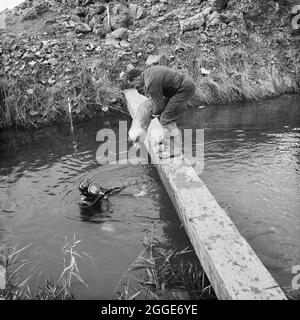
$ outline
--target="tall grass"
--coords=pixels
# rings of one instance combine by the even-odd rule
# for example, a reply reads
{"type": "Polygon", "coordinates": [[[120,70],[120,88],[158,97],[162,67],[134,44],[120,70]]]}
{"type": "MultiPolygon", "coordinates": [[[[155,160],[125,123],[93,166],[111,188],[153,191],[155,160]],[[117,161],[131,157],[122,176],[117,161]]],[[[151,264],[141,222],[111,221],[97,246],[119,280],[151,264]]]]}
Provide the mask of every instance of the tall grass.
{"type": "Polygon", "coordinates": [[[0,299],[9,300],[25,300],[29,299],[44,300],[71,300],[75,299],[75,295],[73,291],[73,285],[78,282],[87,287],[87,285],[81,277],[78,266],[77,259],[78,258],[84,259],[86,257],[92,258],[86,253],[78,250],[77,246],[82,241],[76,239],[75,234],[71,240],[66,237],[65,244],[62,249],[62,263],[63,269],[57,281],[53,281],[49,279],[42,285],[38,284],[37,290],[33,291],[29,281],[34,275],[33,273],[27,277],[23,278],[22,274],[24,270],[24,267],[30,263],[28,260],[20,259],[20,254],[30,246],[27,246],[17,250],[17,247],[9,248],[3,245],[1,246],[0,257],[0,264],[6,269],[7,281],[6,289],[0,290],[0,299]]]}
{"type": "Polygon", "coordinates": [[[212,104],[213,103],[227,103],[239,101],[257,101],[273,97],[278,96],[284,93],[294,93],[299,92],[299,88],[295,80],[289,75],[279,70],[275,64],[270,63],[264,66],[257,67],[255,61],[250,58],[244,51],[240,50],[234,51],[222,51],[206,59],[200,58],[196,59],[192,66],[190,66],[191,72],[197,84],[197,89],[194,101],[196,103],[212,104]],[[203,68],[209,70],[210,74],[206,76],[202,75],[201,70],[203,68]]]}
{"type": "Polygon", "coordinates": [[[27,75],[15,77],[7,75],[4,79],[0,79],[0,127],[8,127],[12,126],[23,127],[29,127],[50,124],[54,122],[68,121],[70,115],[68,109],[68,99],[70,100],[72,108],[72,116],[75,120],[79,120],[91,118],[95,114],[102,113],[109,108],[113,110],[122,111],[122,102],[114,93],[114,87],[104,75],[97,76],[87,67],[78,67],[78,70],[73,70],[67,80],[62,79],[51,85],[46,84],[42,82],[39,76],[35,76],[27,75]]]}
{"type": "Polygon", "coordinates": [[[192,259],[188,258],[188,254],[192,251],[187,248],[179,251],[174,249],[151,236],[150,238],[145,238],[144,245],[144,249],[123,275],[116,287],[112,297],[118,296],[119,300],[131,300],[135,299],[148,300],[172,300],[195,299],[216,299],[214,292],[204,271],[197,258],[192,259]]]}

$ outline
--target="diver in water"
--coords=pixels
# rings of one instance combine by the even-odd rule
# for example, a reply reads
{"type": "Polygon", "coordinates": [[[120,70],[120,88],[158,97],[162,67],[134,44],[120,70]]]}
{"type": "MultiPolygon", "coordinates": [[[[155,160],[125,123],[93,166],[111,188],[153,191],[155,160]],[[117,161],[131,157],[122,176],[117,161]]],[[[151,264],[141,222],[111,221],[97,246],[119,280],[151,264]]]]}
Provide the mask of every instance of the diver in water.
{"type": "Polygon", "coordinates": [[[139,69],[133,69],[128,72],[127,77],[128,84],[140,91],[144,88],[145,94],[151,98],[152,102],[152,117],[158,117],[163,128],[163,138],[161,148],[161,157],[163,158],[170,157],[170,137],[174,137],[174,144],[176,144],[176,139],[181,139],[181,133],[176,124],[179,115],[187,105],[189,101],[194,95],[196,88],[194,81],[189,77],[167,67],[159,65],[155,65],[143,71],[139,69]]]}

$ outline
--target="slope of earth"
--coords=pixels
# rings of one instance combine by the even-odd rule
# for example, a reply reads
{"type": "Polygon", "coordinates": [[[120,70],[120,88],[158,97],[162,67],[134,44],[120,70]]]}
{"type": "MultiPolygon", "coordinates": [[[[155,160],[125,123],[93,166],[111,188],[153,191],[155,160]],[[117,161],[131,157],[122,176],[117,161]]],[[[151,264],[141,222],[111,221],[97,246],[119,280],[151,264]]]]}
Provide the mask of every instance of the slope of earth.
{"type": "Polygon", "coordinates": [[[117,111],[127,112],[121,89],[126,87],[126,72],[134,67],[144,68],[155,63],[163,64],[191,75],[197,84],[197,92],[192,102],[195,106],[212,103],[224,103],[246,100],[260,100],[286,93],[299,93],[300,79],[300,33],[297,1],[229,0],[189,0],[180,2],[172,0],[123,1],[95,0],[26,0],[16,8],[1,13],[0,37],[0,123],[1,127],[18,126],[39,126],[69,119],[69,106],[76,121],[101,113],[117,111]]]}

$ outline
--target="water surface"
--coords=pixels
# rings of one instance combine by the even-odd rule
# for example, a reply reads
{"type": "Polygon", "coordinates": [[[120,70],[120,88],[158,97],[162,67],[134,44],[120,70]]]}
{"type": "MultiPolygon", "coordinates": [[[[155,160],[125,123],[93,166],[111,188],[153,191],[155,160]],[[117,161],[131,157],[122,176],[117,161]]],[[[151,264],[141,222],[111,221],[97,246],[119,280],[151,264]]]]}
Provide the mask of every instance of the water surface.
{"type": "MultiPolygon", "coordinates": [[[[64,244],[66,235],[73,235],[82,240],[79,247],[94,258],[94,263],[88,260],[80,262],[81,275],[89,286],[89,291],[81,286],[77,289],[82,298],[109,299],[121,276],[143,249],[142,241],[151,229],[159,240],[166,241],[176,248],[181,249],[190,244],[175,211],[152,165],[99,165],[96,160],[96,151],[100,144],[95,138],[99,129],[109,127],[118,132],[118,121],[125,118],[120,116],[102,122],[98,119],[82,124],[75,124],[73,134],[68,125],[59,125],[40,130],[4,130],[0,135],[0,241],[12,245],[16,244],[20,247],[31,244],[24,254],[25,258],[32,262],[31,267],[42,281],[49,276],[57,278],[61,271],[61,249],[64,244]],[[94,178],[104,187],[114,187],[128,185],[118,196],[110,198],[110,210],[88,217],[81,212],[77,204],[79,195],[77,189],[80,180],[87,176],[94,178]]],[[[204,128],[205,148],[204,172],[199,174],[222,207],[224,208],[265,265],[282,287],[290,287],[292,278],[291,267],[300,263],[300,225],[299,210],[300,206],[299,179],[300,162],[299,157],[300,135],[300,96],[292,95],[264,102],[216,106],[207,106],[201,109],[188,109],[183,115],[180,122],[182,128],[204,128]]]]}

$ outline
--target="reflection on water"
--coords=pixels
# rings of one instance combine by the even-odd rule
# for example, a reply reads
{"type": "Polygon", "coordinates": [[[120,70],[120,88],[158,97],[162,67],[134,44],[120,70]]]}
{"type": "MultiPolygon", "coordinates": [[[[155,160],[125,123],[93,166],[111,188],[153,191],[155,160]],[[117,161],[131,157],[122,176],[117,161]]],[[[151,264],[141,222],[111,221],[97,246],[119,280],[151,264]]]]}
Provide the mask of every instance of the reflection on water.
{"type": "MultiPolygon", "coordinates": [[[[82,278],[86,281],[90,289],[78,288],[81,297],[88,298],[106,299],[111,297],[115,287],[122,275],[143,249],[142,242],[147,232],[153,228],[157,238],[164,241],[170,241],[172,245],[181,249],[190,243],[180,227],[180,223],[153,167],[145,165],[111,165],[99,166],[95,159],[97,149],[100,143],[96,141],[97,131],[105,125],[97,120],[75,126],[74,135],[71,134],[68,126],[57,126],[36,131],[21,131],[9,130],[1,132],[0,141],[0,228],[6,231],[0,231],[0,242],[22,247],[28,244],[32,244],[25,258],[31,262],[36,274],[41,270],[40,283],[49,276],[57,279],[61,271],[61,249],[64,244],[66,234],[71,235],[75,233],[77,239],[83,239],[80,248],[94,258],[94,263],[86,261],[79,263],[82,278]],[[109,198],[109,209],[100,212],[97,208],[88,212],[81,212],[78,203],[80,197],[78,189],[79,183],[85,177],[92,178],[105,188],[128,186],[117,196],[109,198]]],[[[118,130],[118,118],[109,125],[112,129],[118,130]]]]}
{"type": "Polygon", "coordinates": [[[204,170],[201,176],[220,204],[227,212],[243,235],[248,241],[265,265],[282,286],[290,287],[292,277],[291,270],[293,266],[300,264],[300,167],[300,96],[286,96],[278,99],[254,104],[208,107],[203,110],[194,110],[185,114],[183,121],[183,127],[189,127],[189,123],[193,123],[194,128],[205,128],[205,153],[204,170]]]}
{"type": "MultiPolygon", "coordinates": [[[[61,269],[59,253],[64,243],[66,234],[76,234],[77,239],[82,239],[81,248],[93,257],[95,263],[84,262],[79,264],[82,276],[90,287],[90,291],[82,288],[80,292],[82,297],[104,299],[109,298],[123,273],[142,250],[142,241],[148,230],[154,226],[156,238],[168,241],[180,250],[189,243],[174,210],[154,168],[150,165],[111,165],[99,166],[95,159],[97,149],[100,143],[96,141],[97,131],[107,125],[118,131],[118,119],[109,119],[111,124],[104,124],[97,119],[88,123],[76,125],[72,135],[68,126],[56,126],[42,130],[26,131],[5,130],[0,136],[0,241],[21,246],[32,244],[26,258],[42,269],[41,281],[49,276],[57,277],[61,269]],[[87,212],[81,212],[77,203],[79,198],[78,185],[82,178],[87,176],[94,179],[104,188],[127,186],[118,196],[111,197],[106,209],[87,212]]],[[[290,270],[293,265],[300,264],[299,233],[299,209],[300,205],[299,186],[300,96],[286,96],[278,99],[260,103],[226,106],[212,106],[201,109],[189,109],[181,119],[182,128],[205,128],[205,158],[204,171],[201,176],[222,207],[226,210],[242,233],[265,264],[282,286],[290,286],[292,276],[290,270]]]]}

